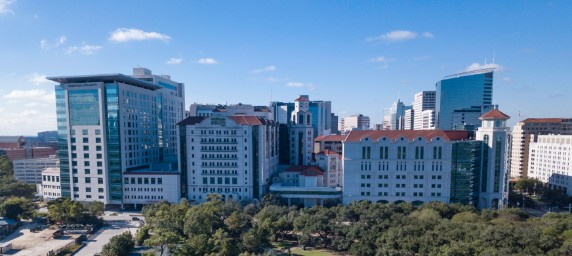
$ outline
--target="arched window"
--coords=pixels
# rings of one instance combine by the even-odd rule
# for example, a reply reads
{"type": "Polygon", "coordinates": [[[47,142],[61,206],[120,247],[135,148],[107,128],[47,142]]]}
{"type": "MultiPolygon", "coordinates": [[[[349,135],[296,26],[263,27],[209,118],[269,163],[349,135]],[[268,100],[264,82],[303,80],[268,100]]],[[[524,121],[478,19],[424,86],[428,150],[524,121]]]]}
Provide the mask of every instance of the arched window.
{"type": "Polygon", "coordinates": [[[306,123],[309,124],[311,123],[310,116],[310,114],[307,115],[307,119],[306,123]]]}
{"type": "Polygon", "coordinates": [[[304,124],[304,119],[302,114],[300,114],[299,117],[299,124],[304,124]]]}

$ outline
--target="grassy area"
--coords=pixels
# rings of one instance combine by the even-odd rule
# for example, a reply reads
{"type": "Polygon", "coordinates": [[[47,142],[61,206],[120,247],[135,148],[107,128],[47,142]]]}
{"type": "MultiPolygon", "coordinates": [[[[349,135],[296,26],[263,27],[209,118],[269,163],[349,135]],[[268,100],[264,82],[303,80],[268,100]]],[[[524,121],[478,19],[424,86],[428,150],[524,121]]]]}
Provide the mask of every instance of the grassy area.
{"type": "Polygon", "coordinates": [[[273,243],[274,248],[281,254],[278,255],[285,256],[291,255],[294,256],[334,256],[343,255],[345,254],[338,253],[330,250],[322,249],[306,248],[306,250],[302,250],[297,243],[293,242],[285,241],[273,243]],[[288,253],[288,249],[290,249],[290,254],[288,253]]]}

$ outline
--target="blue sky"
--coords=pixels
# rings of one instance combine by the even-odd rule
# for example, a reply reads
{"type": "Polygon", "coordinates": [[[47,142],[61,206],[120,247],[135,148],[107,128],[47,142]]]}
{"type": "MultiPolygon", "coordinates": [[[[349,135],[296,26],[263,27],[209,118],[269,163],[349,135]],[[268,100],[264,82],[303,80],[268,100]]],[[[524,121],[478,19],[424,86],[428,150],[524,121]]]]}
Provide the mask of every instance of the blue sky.
{"type": "Polygon", "coordinates": [[[412,102],[414,93],[423,90],[433,90],[436,82],[447,75],[468,69],[490,65],[495,54],[494,102],[500,105],[500,109],[513,117],[510,124],[527,117],[551,117],[572,116],[570,71],[572,67],[572,1],[143,1],[52,1],[0,0],[0,135],[32,135],[39,131],[56,129],[53,83],[45,80],[45,76],[114,73],[130,74],[134,66],[148,67],[156,74],[170,74],[175,81],[186,83],[186,103],[247,103],[266,106],[270,100],[291,101],[301,94],[309,94],[311,99],[332,101],[333,111],[341,116],[360,113],[371,116],[372,124],[381,122],[382,111],[399,97],[406,103],[412,102]]]}

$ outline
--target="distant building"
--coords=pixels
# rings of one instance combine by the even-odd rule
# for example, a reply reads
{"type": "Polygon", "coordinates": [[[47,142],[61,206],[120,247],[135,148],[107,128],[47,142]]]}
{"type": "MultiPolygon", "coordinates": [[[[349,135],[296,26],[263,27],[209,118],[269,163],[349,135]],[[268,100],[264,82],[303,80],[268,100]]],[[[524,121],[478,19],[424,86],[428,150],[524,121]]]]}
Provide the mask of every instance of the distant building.
{"type": "Polygon", "coordinates": [[[343,117],[340,124],[340,130],[342,133],[346,133],[350,131],[355,129],[362,130],[369,130],[370,128],[370,118],[361,114],[357,114],[359,115],[352,115],[348,117],[343,117]]]}
{"type": "Polygon", "coordinates": [[[494,69],[483,69],[480,70],[465,72],[448,76],[436,83],[436,128],[443,130],[461,130],[467,126],[478,128],[481,124],[478,118],[492,108],[485,109],[482,107],[492,105],[493,93],[493,73],[494,69]]]}
{"type": "Polygon", "coordinates": [[[414,130],[430,130],[435,129],[435,117],[436,95],[436,91],[422,91],[415,94],[413,104],[412,102],[412,107],[414,115],[414,130]]]}
{"type": "MultiPolygon", "coordinates": [[[[311,114],[312,118],[311,123],[314,130],[314,136],[329,135],[332,131],[332,120],[331,101],[322,101],[310,100],[309,95],[300,95],[299,99],[300,98],[304,98],[308,100],[308,110],[311,114]]],[[[295,103],[289,102],[288,103],[282,102],[271,102],[271,111],[273,115],[273,120],[281,124],[290,124],[291,120],[291,114],[295,109],[295,103]]]]}
{"type": "Polygon", "coordinates": [[[403,130],[413,130],[414,128],[414,116],[413,109],[406,109],[404,113],[404,121],[403,130]]]}
{"type": "Polygon", "coordinates": [[[406,117],[405,114],[407,110],[411,110],[411,106],[407,106],[402,102],[398,99],[397,101],[393,103],[391,107],[385,110],[384,121],[386,126],[389,126],[389,130],[404,130],[406,126],[411,129],[412,116],[413,112],[409,111],[409,120],[405,121],[406,117]]]}
{"type": "Polygon", "coordinates": [[[181,147],[180,158],[181,179],[183,195],[193,202],[205,202],[209,194],[218,194],[225,200],[231,198],[238,201],[260,200],[267,191],[273,177],[278,169],[278,127],[275,122],[261,117],[251,116],[211,116],[209,117],[189,117],[178,124],[181,130],[181,147]]]}
{"type": "Polygon", "coordinates": [[[314,133],[312,113],[309,109],[309,100],[301,96],[295,100],[295,109],[291,113],[290,123],[288,125],[288,134],[290,149],[290,165],[309,165],[312,160],[313,146],[314,133]]]}
{"type": "Polygon", "coordinates": [[[339,122],[339,117],[333,113],[331,113],[331,134],[339,134],[340,132],[338,128],[339,122]]]}
{"type": "Polygon", "coordinates": [[[517,178],[522,178],[528,176],[529,153],[530,143],[536,142],[536,135],[561,134],[562,135],[572,135],[572,118],[528,118],[517,123],[512,130],[512,135],[510,168],[510,177],[517,178]]]}
{"type": "Polygon", "coordinates": [[[345,139],[347,135],[330,135],[326,136],[320,136],[315,138],[314,141],[314,148],[313,152],[316,154],[323,151],[327,150],[341,154],[343,149],[343,142],[345,139]]]}
{"type": "Polygon", "coordinates": [[[0,148],[7,149],[18,149],[23,148],[23,147],[25,143],[25,138],[22,136],[0,136],[0,148]]]}
{"type": "Polygon", "coordinates": [[[528,177],[537,179],[547,184],[553,189],[561,189],[565,190],[568,196],[572,196],[572,135],[535,135],[533,140],[530,141],[529,146],[528,169],[528,177]]]}
{"type": "Polygon", "coordinates": [[[61,197],[61,189],[60,172],[59,168],[46,168],[41,173],[40,193],[46,201],[56,199],[61,197]]]}
{"type": "Polygon", "coordinates": [[[30,184],[42,184],[42,172],[46,169],[59,169],[59,160],[55,154],[50,157],[46,158],[41,158],[21,159],[13,161],[14,171],[14,179],[30,184]]]}
{"type": "Polygon", "coordinates": [[[324,182],[324,177],[325,173],[319,166],[301,166],[297,165],[289,168],[279,174],[279,178],[276,179],[270,187],[270,192],[279,196],[287,201],[288,205],[298,205],[306,207],[311,207],[315,205],[323,205],[328,203],[337,204],[340,200],[342,192],[340,187],[336,188],[328,187],[324,182]]]}
{"type": "Polygon", "coordinates": [[[5,154],[9,160],[13,161],[16,160],[23,159],[44,158],[48,157],[52,155],[56,154],[56,150],[50,147],[23,147],[25,148],[9,149],[4,150],[5,154]]]}
{"type": "Polygon", "coordinates": [[[38,132],[37,135],[38,141],[41,143],[57,143],[58,139],[57,135],[57,131],[45,131],[43,132],[38,132]]]}

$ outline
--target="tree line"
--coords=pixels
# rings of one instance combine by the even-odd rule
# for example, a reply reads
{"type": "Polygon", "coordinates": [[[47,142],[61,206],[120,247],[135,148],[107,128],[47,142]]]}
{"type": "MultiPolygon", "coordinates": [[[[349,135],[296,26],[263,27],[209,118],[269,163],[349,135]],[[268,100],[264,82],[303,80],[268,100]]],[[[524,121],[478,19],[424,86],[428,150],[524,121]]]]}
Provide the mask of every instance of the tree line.
{"type": "Polygon", "coordinates": [[[558,255],[572,255],[572,217],[568,214],[550,213],[541,218],[531,217],[519,209],[511,208],[478,211],[470,206],[432,202],[416,207],[408,203],[394,204],[371,203],[367,201],[355,202],[345,206],[340,205],[327,208],[318,206],[304,209],[276,205],[270,200],[263,200],[259,203],[242,206],[234,201],[222,201],[212,194],[206,204],[192,205],[184,200],[180,204],[158,203],[144,207],[145,225],[138,230],[134,238],[135,245],[153,246],[162,256],[167,249],[171,255],[255,255],[267,252],[280,242],[291,242],[303,247],[323,248],[353,255],[558,255]]]}

